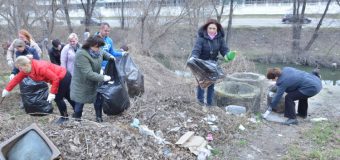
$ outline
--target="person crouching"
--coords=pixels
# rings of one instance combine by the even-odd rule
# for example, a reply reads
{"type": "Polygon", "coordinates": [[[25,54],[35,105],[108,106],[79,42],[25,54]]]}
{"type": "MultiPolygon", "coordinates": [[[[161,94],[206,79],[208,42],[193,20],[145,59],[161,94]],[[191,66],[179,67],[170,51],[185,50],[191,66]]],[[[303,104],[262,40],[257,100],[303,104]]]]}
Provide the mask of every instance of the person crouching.
{"type": "Polygon", "coordinates": [[[5,88],[2,93],[2,97],[8,96],[10,91],[25,78],[28,77],[35,81],[43,81],[52,84],[47,100],[50,104],[54,100],[56,103],[62,117],[59,118],[56,123],[61,124],[68,120],[67,108],[66,104],[63,99],[65,97],[74,109],[75,102],[70,99],[70,92],[71,74],[64,68],[60,66],[51,63],[51,62],[39,60],[32,59],[32,60],[25,56],[18,56],[15,62],[15,66],[19,69],[19,73],[9,82],[5,88]]]}

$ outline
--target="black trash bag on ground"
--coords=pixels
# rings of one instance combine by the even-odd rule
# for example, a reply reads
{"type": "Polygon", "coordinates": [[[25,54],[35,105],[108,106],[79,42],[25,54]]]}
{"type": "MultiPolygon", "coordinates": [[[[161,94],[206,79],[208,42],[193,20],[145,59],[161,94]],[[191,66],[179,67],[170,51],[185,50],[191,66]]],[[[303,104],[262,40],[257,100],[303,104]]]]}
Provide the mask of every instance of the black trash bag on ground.
{"type": "Polygon", "coordinates": [[[129,96],[133,98],[133,97],[137,96],[141,96],[144,92],[144,77],[142,73],[134,62],[130,56],[125,56],[119,59],[117,66],[118,64],[118,70],[120,74],[120,75],[126,83],[127,84],[128,92],[129,96]]]}
{"type": "Polygon", "coordinates": [[[21,96],[26,113],[29,114],[33,115],[40,116],[46,115],[46,113],[51,113],[53,112],[53,108],[52,103],[47,102],[47,98],[49,93],[49,88],[46,82],[37,82],[28,77],[24,78],[20,84],[20,90],[21,96]]]}
{"type": "Polygon", "coordinates": [[[210,85],[214,83],[219,79],[220,79],[224,78],[224,74],[221,68],[218,66],[216,61],[208,60],[204,60],[191,57],[187,62],[187,66],[188,66],[198,82],[200,86],[200,87],[205,88],[209,87],[210,85]]]}
{"type": "Polygon", "coordinates": [[[99,87],[97,90],[98,93],[100,93],[102,101],[103,112],[108,115],[116,115],[122,113],[122,112],[130,107],[130,103],[128,94],[122,80],[118,73],[117,68],[114,61],[109,61],[106,66],[104,73],[105,75],[109,75],[113,81],[107,82],[103,82],[99,87]]]}

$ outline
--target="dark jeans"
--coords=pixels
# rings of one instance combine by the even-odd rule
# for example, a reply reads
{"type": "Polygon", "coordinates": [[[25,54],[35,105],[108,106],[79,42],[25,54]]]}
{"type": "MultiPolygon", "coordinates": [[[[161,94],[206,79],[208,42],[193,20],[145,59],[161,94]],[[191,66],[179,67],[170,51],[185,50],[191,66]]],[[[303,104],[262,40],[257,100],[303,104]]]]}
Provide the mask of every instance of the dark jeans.
{"type": "Polygon", "coordinates": [[[67,100],[71,105],[74,111],[75,106],[75,102],[74,101],[70,99],[70,90],[71,78],[72,78],[71,74],[67,71],[67,72],[64,78],[60,81],[59,85],[58,92],[56,95],[55,101],[57,105],[61,115],[63,116],[67,116],[67,107],[65,102],[63,98],[67,99],[67,100]]]}
{"type": "MultiPolygon", "coordinates": [[[[206,101],[208,106],[212,106],[213,99],[214,93],[214,84],[211,84],[207,89],[207,96],[206,101]]],[[[204,97],[205,89],[204,89],[199,86],[197,86],[197,98],[200,103],[204,104],[204,97]]]]}
{"type": "Polygon", "coordinates": [[[291,119],[295,119],[296,118],[295,103],[294,101],[297,100],[299,100],[298,105],[298,114],[305,117],[307,116],[308,104],[308,100],[309,96],[307,96],[298,91],[294,91],[289,93],[285,96],[285,111],[284,116],[291,119]]]}
{"type": "MultiPolygon", "coordinates": [[[[97,118],[98,117],[102,117],[102,101],[101,97],[99,93],[97,93],[97,95],[96,99],[94,103],[94,106],[97,118]]],[[[75,118],[81,118],[82,116],[83,109],[84,103],[75,102],[75,118]]]]}

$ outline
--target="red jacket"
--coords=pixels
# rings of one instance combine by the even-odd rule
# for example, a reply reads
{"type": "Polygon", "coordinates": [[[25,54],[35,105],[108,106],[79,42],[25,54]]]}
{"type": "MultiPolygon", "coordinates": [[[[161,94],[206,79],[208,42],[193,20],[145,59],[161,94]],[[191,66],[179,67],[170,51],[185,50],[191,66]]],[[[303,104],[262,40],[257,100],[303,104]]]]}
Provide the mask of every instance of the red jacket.
{"type": "Polygon", "coordinates": [[[6,91],[10,91],[25,78],[28,76],[29,77],[33,80],[36,81],[43,81],[52,84],[51,88],[50,93],[55,94],[59,93],[58,92],[59,82],[65,77],[66,73],[66,69],[60,66],[51,63],[47,61],[37,60],[32,59],[31,62],[32,69],[30,73],[25,73],[21,71],[10,81],[6,87],[6,91]]]}

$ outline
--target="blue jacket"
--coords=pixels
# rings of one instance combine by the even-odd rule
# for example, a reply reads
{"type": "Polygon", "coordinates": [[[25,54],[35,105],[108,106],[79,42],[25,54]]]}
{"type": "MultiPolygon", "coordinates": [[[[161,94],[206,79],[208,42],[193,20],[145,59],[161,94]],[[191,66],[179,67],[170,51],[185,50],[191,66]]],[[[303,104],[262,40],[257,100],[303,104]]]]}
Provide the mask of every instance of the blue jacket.
{"type": "Polygon", "coordinates": [[[223,30],[219,31],[215,37],[211,40],[206,30],[205,30],[201,27],[198,32],[196,42],[192,51],[192,55],[190,56],[204,60],[213,60],[217,61],[217,57],[219,52],[224,58],[225,55],[229,50],[226,45],[225,38],[224,40],[225,35],[223,30]]]}
{"type": "MultiPolygon", "coordinates": [[[[105,43],[105,47],[104,45],[101,49],[107,52],[115,57],[120,57],[122,56],[122,52],[115,51],[113,48],[114,46],[114,44],[111,38],[107,36],[103,38],[103,39],[105,43]]],[[[105,67],[108,61],[103,61],[102,63],[102,67],[105,67]]],[[[97,35],[100,33],[98,32],[95,34],[97,35]]]]}
{"type": "Polygon", "coordinates": [[[297,91],[297,90],[303,94],[309,97],[311,97],[319,93],[322,88],[321,79],[313,74],[290,67],[285,67],[282,69],[281,76],[277,79],[276,83],[277,89],[276,95],[273,98],[271,103],[271,107],[274,108],[276,107],[284,92],[288,92],[286,93],[297,91]]]}
{"type": "MultiPolygon", "coordinates": [[[[22,52],[16,51],[15,53],[16,57],[21,56],[25,56],[29,54],[33,55],[33,59],[39,60],[40,58],[36,50],[33,48],[26,45],[24,51],[22,52]]],[[[15,75],[19,73],[19,69],[15,67],[14,67],[11,74],[14,74],[15,75]]]]}

